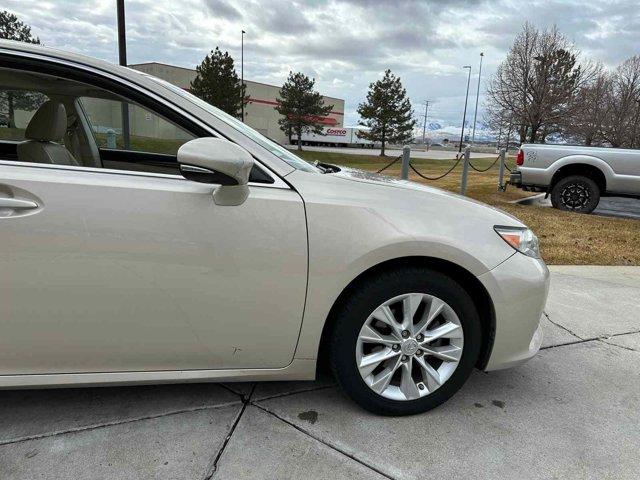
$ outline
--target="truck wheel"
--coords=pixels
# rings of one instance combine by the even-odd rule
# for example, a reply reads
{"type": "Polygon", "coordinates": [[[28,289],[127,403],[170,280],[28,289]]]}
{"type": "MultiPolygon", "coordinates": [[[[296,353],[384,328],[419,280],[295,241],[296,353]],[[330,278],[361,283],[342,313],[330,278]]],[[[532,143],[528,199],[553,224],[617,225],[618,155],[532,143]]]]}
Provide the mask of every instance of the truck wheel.
{"type": "Polygon", "coordinates": [[[590,178],[580,175],[574,175],[562,179],[555,184],[551,192],[551,200],[553,207],[561,210],[578,212],[579,213],[591,213],[597,206],[600,199],[600,190],[597,184],[590,178]]]}

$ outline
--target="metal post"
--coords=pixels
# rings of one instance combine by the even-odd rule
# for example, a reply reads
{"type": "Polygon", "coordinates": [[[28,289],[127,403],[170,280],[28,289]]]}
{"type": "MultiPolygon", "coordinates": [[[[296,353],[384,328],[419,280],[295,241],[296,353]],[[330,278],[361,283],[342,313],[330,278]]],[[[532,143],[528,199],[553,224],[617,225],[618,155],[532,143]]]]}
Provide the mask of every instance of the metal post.
{"type": "Polygon", "coordinates": [[[241,108],[242,122],[244,122],[245,118],[245,104],[244,99],[245,95],[244,86],[244,48],[244,35],[246,32],[242,29],[241,38],[241,84],[243,88],[241,92],[242,98],[241,108]]]}
{"type": "Polygon", "coordinates": [[[469,168],[470,150],[470,146],[465,147],[464,155],[463,172],[462,170],[461,188],[460,192],[463,197],[466,193],[468,174],[469,168]]]}
{"type": "Polygon", "coordinates": [[[406,144],[403,148],[402,158],[401,175],[401,179],[407,180],[408,178],[410,159],[411,148],[406,144]]]}
{"type": "Polygon", "coordinates": [[[109,128],[106,132],[106,138],[107,148],[110,149],[116,149],[117,147],[116,138],[116,134],[115,130],[109,128]]]}
{"type": "Polygon", "coordinates": [[[505,187],[504,180],[505,165],[506,157],[506,149],[502,148],[500,151],[500,155],[499,176],[499,183],[498,188],[500,191],[504,191],[506,186],[505,187]]]}
{"type": "Polygon", "coordinates": [[[479,93],[481,80],[482,66],[482,62],[484,54],[485,53],[480,52],[480,58],[479,73],[477,89],[475,108],[474,118],[473,125],[473,131],[472,135],[471,144],[473,145],[475,141],[475,135],[477,115],[478,107],[479,93]]]}
{"type": "Polygon", "coordinates": [[[469,70],[468,75],[468,79],[465,100],[465,105],[464,109],[462,126],[460,140],[458,153],[462,152],[462,145],[464,134],[466,118],[466,115],[468,99],[470,81],[471,71],[471,66],[463,66],[464,69],[468,69],[469,70]]]}
{"type": "MultiPolygon", "coordinates": [[[[117,0],[117,19],[118,37],[119,59],[119,64],[123,66],[127,66],[126,39],[126,32],[125,13],[124,0],[117,0]]],[[[128,150],[130,146],[129,104],[125,101],[121,101],[121,116],[124,150],[128,150]]]]}

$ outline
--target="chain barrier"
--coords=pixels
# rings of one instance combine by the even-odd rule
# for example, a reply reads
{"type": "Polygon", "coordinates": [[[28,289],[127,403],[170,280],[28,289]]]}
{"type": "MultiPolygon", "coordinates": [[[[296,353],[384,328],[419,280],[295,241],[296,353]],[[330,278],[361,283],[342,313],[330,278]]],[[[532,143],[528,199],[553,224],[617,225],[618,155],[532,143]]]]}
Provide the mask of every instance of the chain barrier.
{"type": "Polygon", "coordinates": [[[413,171],[415,173],[422,178],[426,180],[435,181],[443,178],[453,171],[457,166],[463,158],[463,155],[458,154],[456,158],[456,162],[454,164],[448,171],[441,175],[436,177],[430,177],[426,176],[421,173],[410,163],[409,166],[413,171]]]}
{"type": "Polygon", "coordinates": [[[381,173],[402,159],[402,155],[400,155],[394,159],[388,164],[381,169],[376,172],[377,173],[381,173]]]}
{"type": "Polygon", "coordinates": [[[490,166],[485,169],[479,169],[472,164],[470,160],[469,162],[469,166],[474,170],[481,173],[486,172],[492,168],[498,161],[500,159],[500,155],[498,155],[494,161],[490,166]]]}
{"type": "MultiPolygon", "coordinates": [[[[431,181],[436,181],[445,177],[453,171],[464,157],[464,154],[458,154],[455,159],[456,160],[452,167],[443,174],[435,177],[430,177],[425,175],[418,171],[414,165],[410,163],[409,166],[413,172],[423,179],[431,181]]],[[[494,167],[496,163],[500,160],[500,155],[498,155],[491,165],[484,169],[479,169],[470,162],[469,165],[474,171],[482,173],[487,171],[494,167]]],[[[388,164],[375,173],[382,173],[402,159],[402,155],[395,158],[388,164]]],[[[505,161],[504,165],[507,171],[511,172],[511,170],[505,161]]]]}

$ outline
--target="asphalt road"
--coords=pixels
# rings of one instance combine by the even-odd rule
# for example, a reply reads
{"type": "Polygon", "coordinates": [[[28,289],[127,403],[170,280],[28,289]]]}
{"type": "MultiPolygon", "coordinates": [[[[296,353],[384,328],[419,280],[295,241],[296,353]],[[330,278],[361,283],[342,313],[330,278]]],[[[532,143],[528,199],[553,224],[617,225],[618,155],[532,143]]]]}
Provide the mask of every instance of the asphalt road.
{"type": "Polygon", "coordinates": [[[428,413],[411,417],[389,418],[374,416],[355,406],[328,378],[313,382],[180,385],[19,391],[0,391],[0,476],[1,480],[36,479],[328,479],[413,479],[422,478],[481,479],[493,478],[640,479],[640,301],[640,267],[553,267],[550,295],[543,322],[545,337],[542,350],[529,364],[513,369],[487,373],[475,372],[468,383],[448,403],[428,413]]]}
{"type": "MultiPolygon", "coordinates": [[[[640,199],[621,197],[602,197],[597,207],[592,214],[607,216],[640,219],[640,199]]],[[[521,200],[518,203],[529,204],[535,204],[539,206],[550,207],[552,206],[549,198],[545,199],[545,193],[521,200]]]]}

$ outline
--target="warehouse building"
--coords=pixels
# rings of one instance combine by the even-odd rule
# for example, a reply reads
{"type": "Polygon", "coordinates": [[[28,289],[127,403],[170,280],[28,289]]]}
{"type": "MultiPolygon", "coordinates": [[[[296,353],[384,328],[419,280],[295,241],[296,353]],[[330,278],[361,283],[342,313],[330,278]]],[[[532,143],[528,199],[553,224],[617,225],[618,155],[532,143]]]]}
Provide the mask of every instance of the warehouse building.
{"type": "MultiPolygon", "coordinates": [[[[281,116],[275,109],[280,91],[280,87],[263,83],[245,80],[246,93],[249,97],[249,101],[245,108],[245,123],[266,136],[275,140],[280,143],[287,143],[288,139],[285,134],[280,128],[278,121],[281,116]]],[[[160,78],[186,90],[189,90],[191,81],[196,77],[196,70],[155,62],[128,65],[132,68],[160,78]]],[[[326,127],[344,127],[344,99],[323,96],[325,105],[334,105],[329,115],[320,120],[326,127]]]]}

